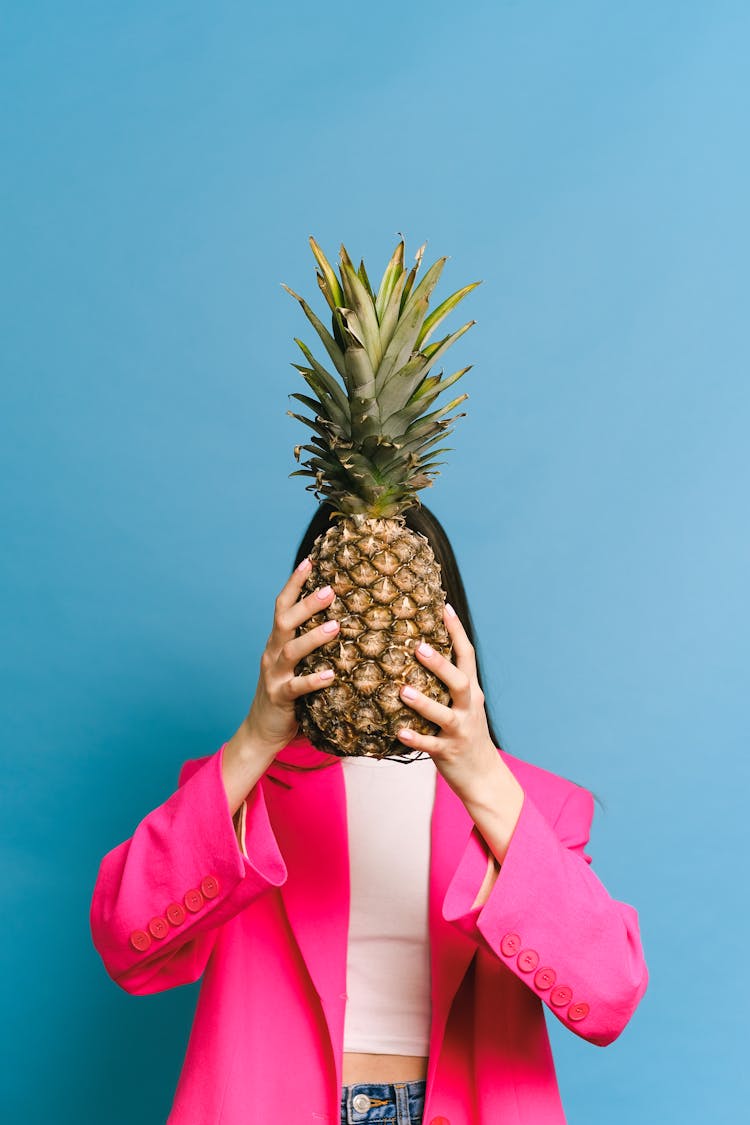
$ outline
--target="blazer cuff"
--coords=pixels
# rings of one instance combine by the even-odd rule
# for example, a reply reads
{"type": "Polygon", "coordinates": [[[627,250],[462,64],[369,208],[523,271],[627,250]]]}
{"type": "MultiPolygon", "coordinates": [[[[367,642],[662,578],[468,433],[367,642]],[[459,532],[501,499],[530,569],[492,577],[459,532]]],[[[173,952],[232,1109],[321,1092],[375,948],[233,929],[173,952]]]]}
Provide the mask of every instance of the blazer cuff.
{"type": "Polygon", "coordinates": [[[606,1045],[619,1036],[646,990],[648,976],[640,936],[637,911],[630,905],[613,899],[590,866],[591,857],[585,852],[594,804],[589,792],[577,786],[565,800],[553,827],[525,792],[523,806],[494,886],[482,907],[470,909],[485,867],[485,858],[474,832],[468,840],[443,900],[443,916],[479,944],[537,995],[557,1018],[577,1034],[598,1045],[606,1045]]]}
{"type": "MultiPolygon", "coordinates": [[[[488,850],[483,838],[475,825],[465,846],[457,867],[450,881],[443,900],[442,917],[453,924],[467,936],[479,944],[483,944],[483,938],[477,926],[477,919],[486,902],[472,908],[486,876],[488,868],[488,850]]],[[[501,876],[501,871],[496,878],[495,885],[501,876]]]]}
{"type": "Polygon", "coordinates": [[[222,776],[224,743],[220,750],[201,762],[184,764],[177,789],[165,802],[142,819],[132,836],[107,854],[102,861],[93,896],[90,915],[93,941],[113,979],[150,964],[162,962],[187,942],[223,925],[265,890],[282,885],[287,877],[287,869],[270,822],[260,780],[245,799],[244,852],[235,831],[222,776]]]}

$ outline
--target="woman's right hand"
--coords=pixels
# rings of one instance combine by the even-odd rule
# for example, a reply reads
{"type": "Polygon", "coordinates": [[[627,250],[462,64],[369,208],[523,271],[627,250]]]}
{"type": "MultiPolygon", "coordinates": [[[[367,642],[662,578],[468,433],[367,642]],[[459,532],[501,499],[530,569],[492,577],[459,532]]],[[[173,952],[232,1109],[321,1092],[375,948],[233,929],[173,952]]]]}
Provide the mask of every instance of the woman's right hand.
{"type": "Polygon", "coordinates": [[[300,594],[311,569],[310,559],[306,557],[292,574],[276,599],[273,627],[262,656],[256,693],[245,721],[247,732],[253,743],[267,754],[269,761],[294,738],[298,729],[294,703],[298,697],[329,685],[334,677],[333,671],[301,676],[295,675],[294,669],[301,659],[336,636],[339,629],[338,621],[327,621],[298,637],[295,632],[301,624],[330,605],[334,599],[334,592],[330,586],[321,588],[299,601],[300,594]]]}
{"type": "Polygon", "coordinates": [[[306,558],[293,573],[276,599],[273,627],[262,656],[258,684],[249,712],[236,732],[225,744],[222,760],[222,776],[230,812],[233,817],[249,793],[280,751],[294,738],[298,728],[294,704],[297,697],[325,686],[333,680],[334,674],[319,673],[297,677],[293,670],[303,657],[336,636],[339,628],[338,621],[326,622],[297,638],[296,628],[332,603],[335,594],[329,586],[298,600],[311,568],[310,559],[306,558]]]}

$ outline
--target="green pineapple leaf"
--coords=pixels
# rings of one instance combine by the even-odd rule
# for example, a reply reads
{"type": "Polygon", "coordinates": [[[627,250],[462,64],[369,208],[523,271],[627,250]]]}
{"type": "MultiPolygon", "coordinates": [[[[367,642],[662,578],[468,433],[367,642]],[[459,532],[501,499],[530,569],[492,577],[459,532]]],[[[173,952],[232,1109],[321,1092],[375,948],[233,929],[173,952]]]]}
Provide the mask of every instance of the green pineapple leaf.
{"type": "Polygon", "coordinates": [[[442,257],[433,264],[417,286],[410,295],[403,306],[403,313],[406,313],[411,305],[418,300],[424,298],[429,299],[439,279],[448,257],[442,257]]]}
{"type": "Polygon", "coordinates": [[[338,394],[332,395],[326,383],[312,368],[308,368],[302,365],[292,363],[291,365],[301,374],[307,383],[318,397],[321,403],[329,409],[339,411],[348,424],[349,420],[349,402],[340,392],[338,387],[333,384],[338,394]]]}
{"type": "Polygon", "coordinates": [[[281,283],[283,288],[299,302],[308,319],[313,324],[338,372],[344,378],[345,372],[343,354],[342,350],[304,299],[283,283],[281,283]]]}
{"type": "Polygon", "coordinates": [[[332,397],[343,410],[347,410],[347,395],[332,375],[316,360],[311,351],[300,338],[294,338],[310,366],[326,387],[332,397]]]}
{"type": "Polygon", "coordinates": [[[426,318],[417,341],[417,346],[421,347],[441,322],[458,304],[464,297],[482,282],[477,281],[466,286],[449,297],[426,318]]]}
{"type": "Polygon", "coordinates": [[[425,248],[427,247],[425,242],[418,250],[415,256],[415,264],[409,272],[402,296],[401,307],[401,312],[403,313],[414,283],[418,271],[420,267],[425,248]]]}
{"type": "Polygon", "coordinates": [[[340,253],[340,267],[345,300],[355,313],[362,329],[361,343],[366,347],[373,367],[377,369],[382,357],[382,351],[379,326],[373,301],[354,269],[343,244],[340,253]]]}
{"type": "Polygon", "coordinates": [[[427,308],[427,298],[416,301],[399,321],[395,332],[386,350],[378,370],[376,379],[377,391],[379,393],[393,372],[401,369],[411,357],[427,308]]]}
{"type": "Polygon", "coordinates": [[[321,286],[332,310],[344,303],[342,291],[336,274],[320,248],[314,238],[310,236],[309,241],[325,282],[325,288],[321,286]]]}
{"type": "Polygon", "coordinates": [[[380,335],[382,347],[386,350],[390,344],[395,330],[398,325],[403,291],[407,278],[406,271],[402,270],[399,275],[395,278],[382,313],[380,317],[380,335]]]}
{"type": "Polygon", "coordinates": [[[404,252],[405,246],[403,238],[397,245],[383,275],[376,299],[376,311],[381,328],[381,334],[384,344],[388,344],[382,331],[383,325],[384,313],[394,287],[398,279],[404,274],[404,252]]]}
{"type": "Polygon", "coordinates": [[[364,260],[361,259],[358,274],[359,278],[373,303],[375,302],[375,295],[373,292],[366,270],[364,260]]]}

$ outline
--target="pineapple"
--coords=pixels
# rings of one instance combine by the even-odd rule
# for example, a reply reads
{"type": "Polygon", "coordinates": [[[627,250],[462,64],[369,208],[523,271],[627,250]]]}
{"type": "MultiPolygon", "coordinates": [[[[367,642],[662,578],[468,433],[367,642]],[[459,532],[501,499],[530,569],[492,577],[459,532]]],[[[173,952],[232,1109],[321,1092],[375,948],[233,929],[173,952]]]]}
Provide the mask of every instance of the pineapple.
{"type": "Polygon", "coordinates": [[[341,622],[337,637],[302,660],[295,671],[301,675],[332,667],[337,675],[331,685],[299,698],[295,707],[301,731],[315,747],[339,756],[394,757],[407,762],[415,756],[395,737],[404,726],[425,734],[436,733],[436,727],[400,701],[400,687],[408,683],[442,704],[451,705],[446,686],[417,660],[413,649],[422,638],[450,660],[453,651],[443,621],[444,594],[439,567],[426,538],[405,527],[404,511],[420,502],[417,491],[432,484],[443,448],[435,449],[459,414],[445,417],[469,396],[462,394],[434,410],[434,399],[471,369],[467,366],[447,377],[428,373],[474,321],[428,345],[428,340],[442,321],[479,282],[470,283],[447,298],[428,315],[428,303],[447,258],[440,258],[415,285],[425,246],[419,247],[411,270],[404,268],[404,240],[398,243],[375,294],[362,261],[357,271],[343,245],[339,253],[339,277],[313,238],[309,239],[317,264],[317,280],[332,314],[331,333],[303,299],[286,286],[318,333],[339,378],[319,363],[302,340],[296,339],[306,363],[294,364],[315,396],[291,395],[310,411],[310,416],[287,412],[312,430],[311,443],[295,447],[295,457],[304,467],[291,474],[314,478],[307,488],[333,507],[333,525],[316,540],[311,554],[312,567],[302,597],[322,585],[331,584],[336,595],[331,605],[301,626],[300,633],[333,618],[341,622]]]}

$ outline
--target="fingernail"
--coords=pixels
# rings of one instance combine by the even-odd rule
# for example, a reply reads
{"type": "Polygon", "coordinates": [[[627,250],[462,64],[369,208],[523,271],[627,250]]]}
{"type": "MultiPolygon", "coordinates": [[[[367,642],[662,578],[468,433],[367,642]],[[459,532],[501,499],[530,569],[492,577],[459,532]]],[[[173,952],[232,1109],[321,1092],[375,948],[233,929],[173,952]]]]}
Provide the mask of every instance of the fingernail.
{"type": "Polygon", "coordinates": [[[451,603],[446,603],[445,609],[449,617],[456,617],[456,612],[450,604],[451,603]]]}
{"type": "Polygon", "coordinates": [[[331,669],[327,669],[320,671],[319,675],[322,680],[331,680],[334,676],[334,671],[331,669]]]}
{"type": "Polygon", "coordinates": [[[328,585],[317,591],[317,597],[322,600],[324,600],[331,593],[332,589],[330,585],[328,585]]]}
{"type": "Polygon", "coordinates": [[[421,642],[417,647],[418,652],[422,655],[426,657],[432,656],[434,651],[432,647],[425,642],[421,642]]]}
{"type": "Polygon", "coordinates": [[[398,737],[409,742],[413,737],[413,732],[408,728],[404,728],[398,731],[398,737]]]}
{"type": "Polygon", "coordinates": [[[302,572],[306,570],[311,564],[310,558],[306,556],[299,564],[296,569],[298,572],[302,572]]]}
{"type": "Polygon", "coordinates": [[[417,698],[417,692],[412,688],[408,686],[404,686],[402,690],[402,696],[406,699],[413,700],[417,698]]]}
{"type": "Polygon", "coordinates": [[[326,621],[322,626],[323,632],[329,634],[335,632],[339,627],[339,623],[335,619],[330,621],[326,621]]]}

